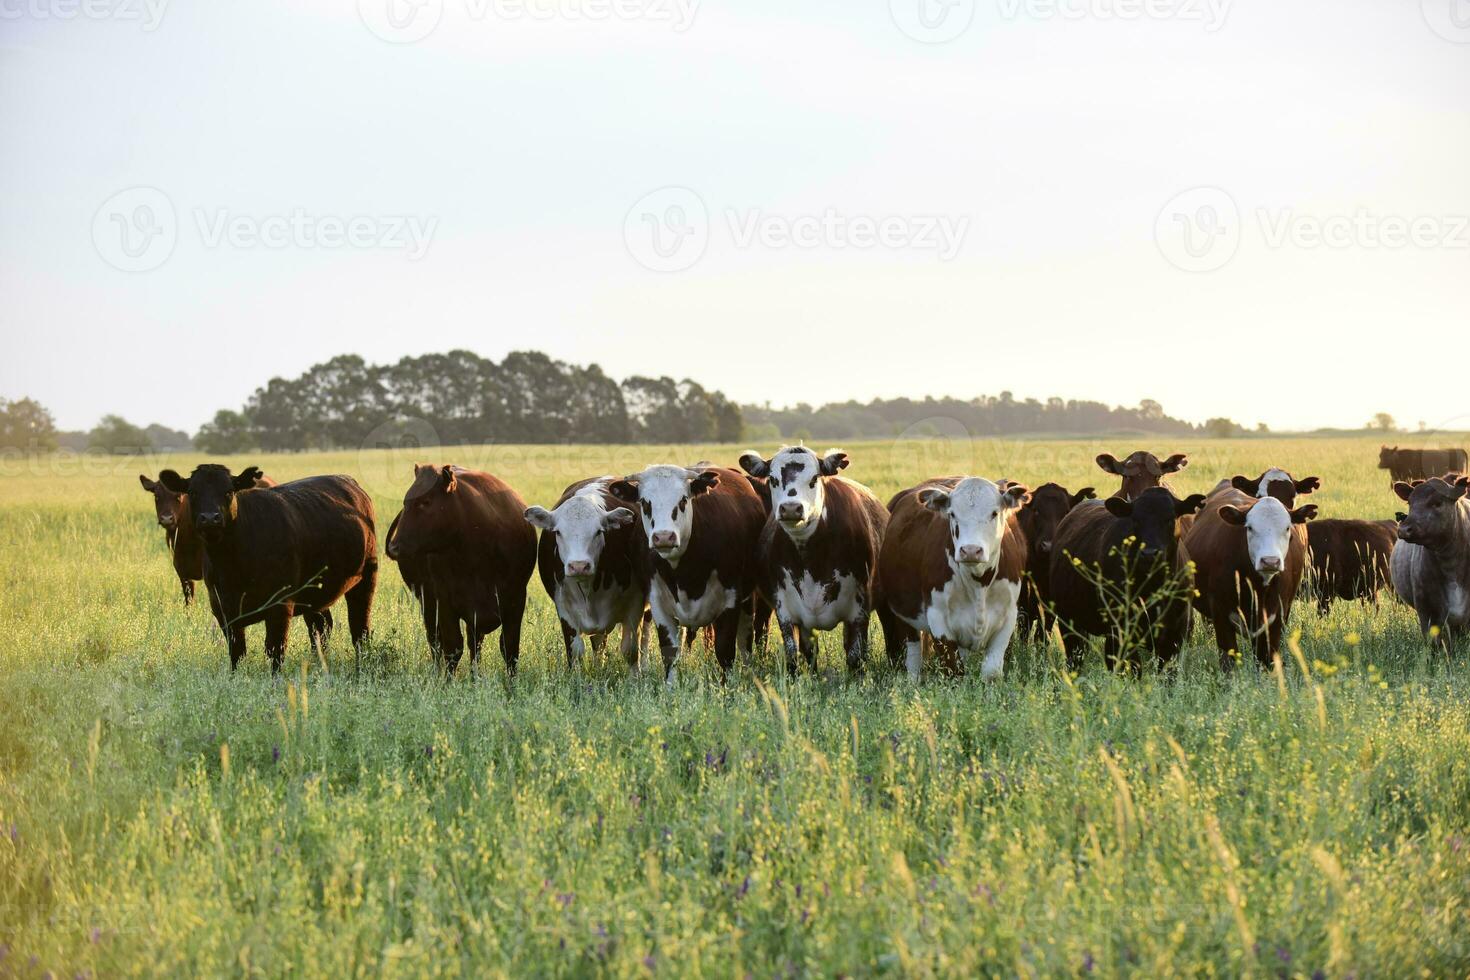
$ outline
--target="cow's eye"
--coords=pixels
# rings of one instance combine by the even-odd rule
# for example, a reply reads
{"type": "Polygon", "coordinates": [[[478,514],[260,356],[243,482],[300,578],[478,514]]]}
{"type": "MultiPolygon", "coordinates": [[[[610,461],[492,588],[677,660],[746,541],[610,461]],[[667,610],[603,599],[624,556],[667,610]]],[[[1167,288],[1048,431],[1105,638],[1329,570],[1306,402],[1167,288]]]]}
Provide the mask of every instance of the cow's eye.
{"type": "Polygon", "coordinates": [[[814,476],[811,480],[809,484],[809,488],[815,488],[818,481],[818,477],[814,476]]]}
{"type": "Polygon", "coordinates": [[[992,512],[991,516],[990,514],[990,519],[994,520],[998,515],[998,510],[992,512]]]}

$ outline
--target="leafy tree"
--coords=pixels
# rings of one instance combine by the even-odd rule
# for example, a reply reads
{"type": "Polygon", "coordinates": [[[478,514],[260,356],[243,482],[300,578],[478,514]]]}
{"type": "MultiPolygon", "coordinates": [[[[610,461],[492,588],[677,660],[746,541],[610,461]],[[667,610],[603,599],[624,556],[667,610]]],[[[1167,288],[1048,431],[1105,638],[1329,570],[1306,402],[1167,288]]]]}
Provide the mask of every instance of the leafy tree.
{"type": "Polygon", "coordinates": [[[1244,434],[1245,430],[1242,426],[1230,419],[1221,417],[1208,419],[1204,426],[1205,434],[1213,438],[1230,438],[1244,434]]]}
{"type": "Polygon", "coordinates": [[[116,455],[140,455],[151,450],[152,444],[146,431],[118,415],[110,414],[103,417],[97,426],[89,432],[88,443],[90,449],[116,455]]]}
{"type": "Polygon", "coordinates": [[[150,446],[157,451],[185,451],[193,448],[192,440],[186,432],[168,428],[160,424],[154,423],[146,427],[145,432],[148,438],[150,446]]]}
{"type": "Polygon", "coordinates": [[[1396,427],[1396,421],[1391,414],[1384,412],[1378,412],[1373,417],[1368,424],[1368,428],[1380,431],[1385,433],[1394,431],[1396,427]]]}
{"type": "Polygon", "coordinates": [[[54,450],[57,446],[57,435],[53,419],[49,411],[33,399],[24,398],[14,401],[0,400],[0,449],[19,450],[26,453],[41,453],[54,450]]]}
{"type": "Polygon", "coordinates": [[[213,455],[231,455],[255,451],[259,448],[259,441],[250,420],[245,413],[221,409],[210,422],[204,424],[194,438],[194,446],[201,451],[213,455]]]}

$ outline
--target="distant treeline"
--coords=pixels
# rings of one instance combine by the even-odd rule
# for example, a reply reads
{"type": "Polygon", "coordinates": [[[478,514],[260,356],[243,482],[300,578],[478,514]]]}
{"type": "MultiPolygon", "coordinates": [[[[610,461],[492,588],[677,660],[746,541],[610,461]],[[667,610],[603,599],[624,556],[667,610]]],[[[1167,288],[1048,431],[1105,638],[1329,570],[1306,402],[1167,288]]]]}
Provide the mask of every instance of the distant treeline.
{"type": "Polygon", "coordinates": [[[580,366],[555,360],[539,352],[513,352],[499,363],[467,351],[406,357],[392,365],[371,365],[356,355],[343,355],[314,366],[293,379],[273,378],[238,411],[222,410],[193,438],[197,449],[213,454],[411,444],[548,443],[655,443],[736,442],[744,432],[741,409],[718,391],[709,391],[690,379],[632,377],[620,383],[606,376],[598,365],[580,366]]]}

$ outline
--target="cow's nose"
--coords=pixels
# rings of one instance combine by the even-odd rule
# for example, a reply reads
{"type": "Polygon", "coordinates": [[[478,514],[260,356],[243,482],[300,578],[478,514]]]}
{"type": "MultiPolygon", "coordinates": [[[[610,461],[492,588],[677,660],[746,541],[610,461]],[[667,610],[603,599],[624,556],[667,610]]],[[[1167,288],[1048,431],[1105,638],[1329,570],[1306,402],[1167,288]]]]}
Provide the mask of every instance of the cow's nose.
{"type": "Polygon", "coordinates": [[[779,518],[783,521],[799,521],[803,515],[803,506],[798,502],[782,502],[779,507],[779,518]]]}
{"type": "Polygon", "coordinates": [[[654,531],[651,537],[651,542],[654,548],[673,548],[677,543],[677,534],[672,531],[654,531]]]}
{"type": "Polygon", "coordinates": [[[1270,556],[1261,558],[1259,565],[1262,570],[1280,571],[1282,563],[1280,557],[1270,556]]]}
{"type": "Polygon", "coordinates": [[[203,513],[199,515],[199,522],[202,526],[211,527],[218,527],[223,525],[223,517],[221,513],[215,513],[203,513]]]}
{"type": "Polygon", "coordinates": [[[1052,550],[1052,541],[1043,541],[1040,545],[1041,552],[1046,553],[1050,553],[1052,550]]]}
{"type": "Polygon", "coordinates": [[[163,517],[159,518],[159,524],[165,528],[171,528],[175,522],[175,518],[171,517],[163,517]]]}
{"type": "Polygon", "coordinates": [[[583,576],[590,575],[592,571],[592,566],[590,561],[568,561],[566,564],[566,574],[570,576],[583,576]]]}
{"type": "Polygon", "coordinates": [[[979,563],[984,561],[985,557],[985,550],[983,546],[977,545],[966,545],[959,548],[959,561],[962,563],[979,563]]]}

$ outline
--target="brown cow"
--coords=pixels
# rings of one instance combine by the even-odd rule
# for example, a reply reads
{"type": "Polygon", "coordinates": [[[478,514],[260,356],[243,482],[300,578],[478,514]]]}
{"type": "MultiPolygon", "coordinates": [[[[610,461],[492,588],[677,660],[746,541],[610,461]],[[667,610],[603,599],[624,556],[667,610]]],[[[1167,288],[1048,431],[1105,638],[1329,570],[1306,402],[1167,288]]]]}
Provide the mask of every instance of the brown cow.
{"type": "Polygon", "coordinates": [[[1321,480],[1314,476],[1298,480],[1283,469],[1273,467],[1266,470],[1258,477],[1252,478],[1241,475],[1234,476],[1229,482],[1235,489],[1257,498],[1271,496],[1281,501],[1288,510],[1295,508],[1298,496],[1312,493],[1321,488],[1321,480]]]}
{"type": "Polygon", "coordinates": [[[1454,484],[1436,477],[1413,486],[1401,481],[1394,484],[1394,492],[1409,504],[1409,512],[1399,526],[1399,539],[1391,557],[1391,573],[1394,590],[1417,611],[1422,632],[1446,649],[1459,636],[1470,633],[1470,495],[1470,480],[1461,476],[1454,484]]]}
{"type": "MultiPolygon", "coordinates": [[[[194,582],[204,578],[204,550],[201,542],[194,532],[186,493],[176,493],[160,483],[140,474],[139,479],[143,489],[153,497],[157,522],[164,530],[166,544],[170,551],[174,568],[180,582],[185,605],[191,604],[195,591],[194,582]]],[[[269,487],[277,485],[268,477],[263,475],[257,480],[256,487],[269,487]]]]}
{"type": "Polygon", "coordinates": [[[1352,600],[1367,599],[1376,605],[1378,590],[1390,584],[1390,560],[1397,538],[1397,522],[1338,519],[1321,519],[1313,521],[1306,526],[1311,573],[1310,578],[1317,601],[1318,612],[1326,615],[1334,599],[1352,600]]]}
{"type": "Polygon", "coordinates": [[[740,467],[767,487],[772,510],[760,534],[758,585],[765,600],[774,610],[783,640],[789,672],[798,669],[798,651],[814,671],[818,652],[814,632],[842,627],[848,670],[861,671],[867,654],[867,633],[875,598],[878,554],[890,514],[867,487],[838,475],[849,464],[848,454],[834,450],[821,457],[806,447],[784,447],[768,461],[753,451],[741,454],[740,467]]]}
{"type": "Polygon", "coordinates": [[[401,564],[424,562],[436,607],[437,628],[426,633],[437,662],[441,657],[446,675],[453,675],[466,644],[461,625],[468,635],[471,669],[477,666],[484,637],[499,628],[499,645],[508,672],[514,674],[518,661],[527,586],[536,563],[536,535],[524,518],[526,503],[508,484],[493,475],[449,465],[415,464],[415,479],[405,495],[403,514],[388,544],[388,556],[401,564]]]}
{"type": "Polygon", "coordinates": [[[1167,486],[1165,475],[1180,471],[1189,464],[1186,454],[1174,454],[1161,462],[1154,454],[1145,451],[1136,451],[1120,462],[1113,455],[1105,453],[1097,456],[1095,461],[1104,471],[1122,477],[1121,488],[1113,495],[1133,499],[1145,489],[1157,486],[1167,486]]]}
{"type": "Polygon", "coordinates": [[[879,559],[879,589],[882,599],[878,612],[890,661],[897,667],[901,650],[911,679],[918,679],[922,666],[922,634],[929,634],[939,645],[955,645],[967,660],[971,652],[985,651],[980,675],[988,681],[1001,677],[1005,653],[1015,626],[1027,545],[1016,516],[1029,497],[1027,487],[1007,482],[997,484],[979,477],[952,477],[923,483],[900,492],[889,501],[890,520],[879,559]]]}
{"type": "Polygon", "coordinates": [[[1306,535],[1298,526],[1316,516],[1316,506],[1311,504],[1289,511],[1276,497],[1254,498],[1231,487],[1213,492],[1181,543],[1181,558],[1195,562],[1196,607],[1213,622],[1223,669],[1233,667],[1237,627],[1245,629],[1260,664],[1270,666],[1280,643],[1306,564],[1306,535]]]}
{"type": "Polygon", "coordinates": [[[1397,447],[1381,446],[1378,468],[1389,470],[1392,482],[1431,478],[1448,471],[1463,472],[1470,468],[1470,461],[1465,450],[1460,448],[1442,449],[1405,449],[1397,447]]]}
{"type": "Polygon", "coordinates": [[[232,671],[246,652],[245,627],[258,622],[266,623],[265,647],[273,672],[279,672],[293,614],[303,612],[315,645],[326,641],[316,630],[331,623],[324,617],[331,605],[345,596],[352,642],[359,651],[368,633],[378,565],[372,502],[359,485],[347,476],[317,476],[257,490],[256,483],[264,474],[255,466],[234,475],[222,464],[201,464],[186,480],[173,470],[162,471],[159,481],[170,491],[189,494],[192,527],[203,542],[206,558],[204,579],[213,614],[227,638],[232,671]]]}
{"type": "Polygon", "coordinates": [[[674,666],[680,651],[680,630],[714,625],[716,658],[724,678],[734,664],[737,646],[750,654],[756,607],[757,544],[768,509],[744,473],[720,466],[700,469],[658,464],[610,485],[612,495],[641,512],[647,546],[638,550],[640,575],[648,590],[648,599],[663,658],[666,682],[672,683],[674,666]]]}
{"type": "Polygon", "coordinates": [[[595,652],[601,653],[608,633],[616,626],[621,626],[621,652],[631,671],[639,669],[640,629],[646,604],[645,584],[639,572],[638,555],[643,539],[637,516],[608,491],[614,476],[578,481],[566,488],[552,511],[535,505],[524,512],[526,521],[541,530],[538,558],[540,578],[558,613],[569,669],[577,665],[585,651],[584,633],[591,636],[595,652]]]}
{"type": "Polygon", "coordinates": [[[1044,632],[1043,611],[1050,596],[1049,583],[1053,541],[1059,525],[1069,512],[1083,501],[1097,497],[1094,487],[1085,487],[1073,494],[1057,483],[1045,483],[1031,491],[1029,500],[1018,513],[1017,520],[1027,542],[1026,574],[1018,606],[1018,621],[1023,637],[1035,631],[1044,632]]]}

